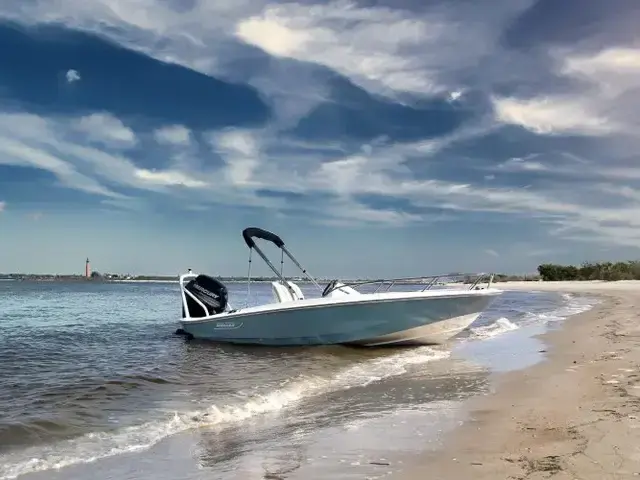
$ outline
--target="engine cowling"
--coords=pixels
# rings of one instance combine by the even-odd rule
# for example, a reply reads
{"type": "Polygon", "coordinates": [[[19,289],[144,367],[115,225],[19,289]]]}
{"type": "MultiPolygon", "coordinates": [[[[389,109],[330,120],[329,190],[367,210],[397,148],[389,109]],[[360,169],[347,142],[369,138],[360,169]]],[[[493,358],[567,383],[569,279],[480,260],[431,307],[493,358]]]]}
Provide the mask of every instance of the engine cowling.
{"type": "MultiPolygon", "coordinates": [[[[185,285],[184,288],[206,306],[207,312],[188,294],[185,295],[189,316],[193,318],[203,317],[222,313],[227,308],[228,302],[228,292],[227,288],[223,283],[216,279],[207,275],[200,274],[185,285]]],[[[186,316],[183,307],[183,317],[186,316]]]]}

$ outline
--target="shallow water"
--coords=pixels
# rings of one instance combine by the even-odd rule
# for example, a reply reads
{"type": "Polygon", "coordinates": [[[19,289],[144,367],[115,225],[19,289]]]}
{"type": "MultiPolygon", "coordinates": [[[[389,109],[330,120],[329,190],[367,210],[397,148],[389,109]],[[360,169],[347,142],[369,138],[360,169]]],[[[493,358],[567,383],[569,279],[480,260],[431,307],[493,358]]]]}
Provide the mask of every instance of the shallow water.
{"type": "MultiPolygon", "coordinates": [[[[370,464],[395,450],[406,453],[436,445],[442,433],[460,422],[455,406],[461,399],[487,390],[492,372],[527,366],[539,359],[540,344],[530,337],[551,323],[591,306],[591,299],[548,293],[505,292],[477,322],[449,347],[371,350],[340,347],[271,348],[239,347],[192,341],[174,335],[180,310],[177,285],[156,283],[50,283],[0,282],[0,323],[4,327],[0,345],[0,480],[32,473],[41,478],[212,478],[263,478],[265,474],[287,471],[287,478],[340,478],[384,475],[389,466],[370,464]]],[[[271,296],[269,284],[253,284],[251,303],[262,303],[271,296]]],[[[229,284],[232,303],[241,305],[247,295],[244,284],[229,284]]]]}

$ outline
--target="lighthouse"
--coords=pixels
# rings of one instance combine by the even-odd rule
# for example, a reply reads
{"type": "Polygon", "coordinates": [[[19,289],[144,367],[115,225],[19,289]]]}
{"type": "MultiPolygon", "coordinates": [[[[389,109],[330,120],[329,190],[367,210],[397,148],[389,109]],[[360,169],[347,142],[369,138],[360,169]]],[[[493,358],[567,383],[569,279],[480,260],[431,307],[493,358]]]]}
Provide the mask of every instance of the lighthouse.
{"type": "Polygon", "coordinates": [[[91,272],[90,267],[90,263],[89,258],[86,259],[85,272],[85,276],[88,280],[90,277],[91,272]]]}

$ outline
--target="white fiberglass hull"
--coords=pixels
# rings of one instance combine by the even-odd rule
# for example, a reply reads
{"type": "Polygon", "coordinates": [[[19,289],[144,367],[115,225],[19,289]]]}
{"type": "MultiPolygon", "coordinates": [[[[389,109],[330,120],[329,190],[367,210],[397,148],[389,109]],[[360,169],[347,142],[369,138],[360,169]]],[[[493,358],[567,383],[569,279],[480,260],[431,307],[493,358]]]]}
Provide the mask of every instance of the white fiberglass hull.
{"type": "Polygon", "coordinates": [[[443,343],[469,326],[501,291],[496,289],[468,290],[451,289],[420,292],[396,292],[327,298],[316,298],[252,307],[200,318],[183,318],[181,324],[183,331],[192,337],[231,343],[272,345],[306,345],[351,344],[370,346],[443,343]]]}
{"type": "Polygon", "coordinates": [[[479,312],[431,323],[381,336],[372,338],[367,338],[351,343],[358,345],[370,347],[383,346],[406,346],[429,345],[435,345],[444,343],[470,326],[479,316],[479,312]]]}

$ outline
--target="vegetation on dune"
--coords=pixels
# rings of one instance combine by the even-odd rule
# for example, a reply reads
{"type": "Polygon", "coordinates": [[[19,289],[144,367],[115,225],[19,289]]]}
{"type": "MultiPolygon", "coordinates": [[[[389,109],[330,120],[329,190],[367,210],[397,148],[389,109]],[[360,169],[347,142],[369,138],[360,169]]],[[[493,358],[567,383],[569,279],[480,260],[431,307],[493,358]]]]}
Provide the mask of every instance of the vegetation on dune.
{"type": "Polygon", "coordinates": [[[607,262],[597,263],[585,262],[581,266],[552,264],[543,264],[538,266],[538,270],[540,277],[543,281],[577,281],[600,280],[607,281],[630,280],[640,280],[640,261],[628,261],[626,262],[607,262]]]}
{"type": "Polygon", "coordinates": [[[499,274],[495,274],[493,281],[496,282],[502,282],[525,281],[538,281],[541,279],[539,275],[532,274],[526,275],[519,275],[499,274]]]}

